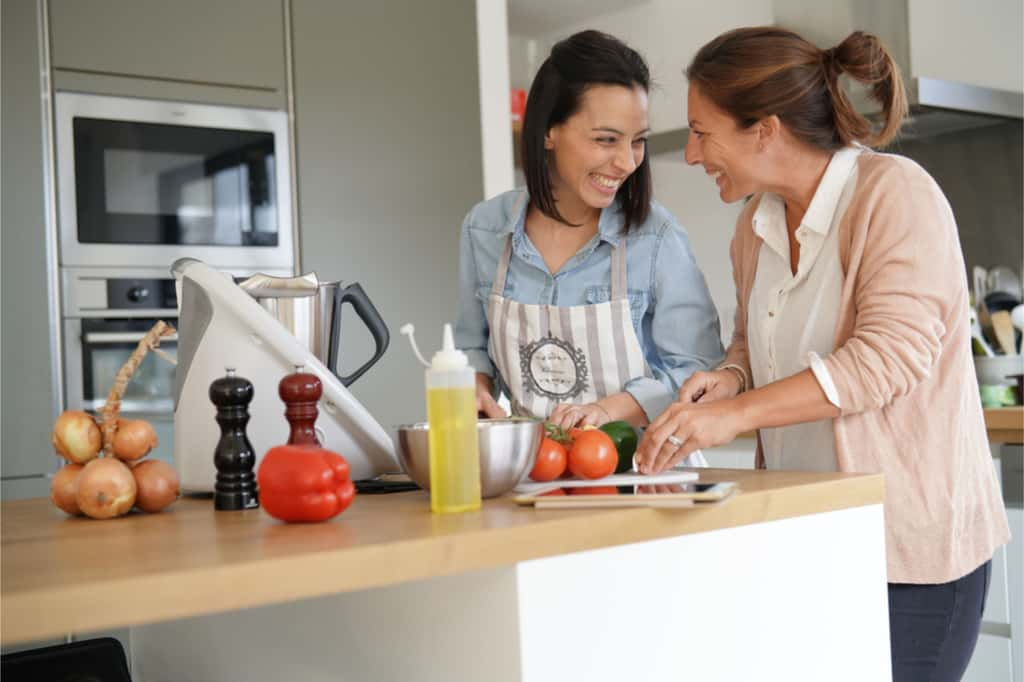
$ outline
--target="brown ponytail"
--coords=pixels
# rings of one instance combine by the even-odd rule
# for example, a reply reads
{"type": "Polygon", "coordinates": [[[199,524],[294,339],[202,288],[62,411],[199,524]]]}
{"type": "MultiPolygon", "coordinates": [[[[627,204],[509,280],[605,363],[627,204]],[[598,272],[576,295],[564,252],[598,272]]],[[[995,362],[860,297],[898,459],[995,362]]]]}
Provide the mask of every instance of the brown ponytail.
{"type": "Polygon", "coordinates": [[[793,32],[773,27],[739,28],[720,35],[700,49],[686,71],[687,78],[720,108],[728,113],[744,128],[768,116],[776,115],[798,139],[823,150],[831,151],[855,142],[874,147],[886,145],[896,136],[907,112],[906,94],[898,67],[877,37],[858,30],[834,47],[823,51],[793,32]],[[884,125],[875,133],[870,122],[855,110],[839,80],[843,73],[870,86],[872,98],[882,104],[884,125]]]}
{"type": "Polygon", "coordinates": [[[885,146],[896,137],[907,113],[907,98],[901,74],[897,65],[884,46],[876,36],[856,30],[834,48],[823,51],[823,60],[827,66],[825,74],[835,113],[837,131],[844,143],[858,141],[873,147],[885,146]],[[872,135],[872,126],[862,115],[856,112],[839,81],[840,73],[845,73],[854,79],[870,86],[872,98],[882,105],[884,123],[881,129],[872,135]]]}

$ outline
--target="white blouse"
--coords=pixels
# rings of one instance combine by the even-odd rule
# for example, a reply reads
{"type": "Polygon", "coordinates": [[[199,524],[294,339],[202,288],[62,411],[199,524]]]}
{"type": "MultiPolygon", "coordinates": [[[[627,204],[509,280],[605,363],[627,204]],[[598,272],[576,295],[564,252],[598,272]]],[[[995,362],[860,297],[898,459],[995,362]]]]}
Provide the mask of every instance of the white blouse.
{"type": "MultiPolygon", "coordinates": [[[[820,356],[832,353],[844,278],[839,258],[838,223],[845,212],[857,180],[856,159],[862,148],[848,147],[834,153],[795,235],[801,247],[796,275],[792,275],[784,202],[778,195],[765,193],[753,217],[754,232],[763,239],[748,308],[747,332],[753,384],[758,387],[792,376],[810,367],[830,402],[839,407],[838,392],[820,356]]],[[[810,471],[835,471],[837,467],[832,419],[761,430],[761,440],[767,468],[810,471]]]]}

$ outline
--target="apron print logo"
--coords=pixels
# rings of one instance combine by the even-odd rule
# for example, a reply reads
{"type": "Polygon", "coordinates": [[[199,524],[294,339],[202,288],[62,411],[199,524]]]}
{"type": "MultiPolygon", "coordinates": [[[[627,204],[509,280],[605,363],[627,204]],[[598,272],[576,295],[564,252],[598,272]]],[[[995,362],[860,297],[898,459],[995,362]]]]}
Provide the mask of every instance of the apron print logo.
{"type": "Polygon", "coordinates": [[[557,400],[562,400],[574,398],[586,391],[589,371],[583,352],[561,339],[548,336],[520,346],[520,362],[522,375],[524,379],[524,392],[557,400]]]}

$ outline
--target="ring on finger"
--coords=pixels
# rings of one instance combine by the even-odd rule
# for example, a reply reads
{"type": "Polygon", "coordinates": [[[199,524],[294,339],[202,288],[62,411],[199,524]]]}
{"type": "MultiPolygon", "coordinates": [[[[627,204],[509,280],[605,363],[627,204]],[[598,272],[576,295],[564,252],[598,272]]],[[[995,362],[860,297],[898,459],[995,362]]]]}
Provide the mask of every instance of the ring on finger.
{"type": "Polygon", "coordinates": [[[667,441],[673,445],[677,448],[683,447],[684,441],[677,437],[673,434],[671,434],[667,437],[667,441]]]}

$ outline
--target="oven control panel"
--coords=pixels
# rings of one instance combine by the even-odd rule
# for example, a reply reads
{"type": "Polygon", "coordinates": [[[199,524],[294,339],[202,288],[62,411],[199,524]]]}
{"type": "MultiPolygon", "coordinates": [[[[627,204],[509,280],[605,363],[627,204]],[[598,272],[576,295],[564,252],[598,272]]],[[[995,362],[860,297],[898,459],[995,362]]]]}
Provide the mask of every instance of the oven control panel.
{"type": "Polygon", "coordinates": [[[174,279],[151,279],[117,278],[106,280],[107,308],[116,310],[137,309],[169,309],[177,307],[177,303],[174,279]]]}
{"type": "Polygon", "coordinates": [[[175,279],[163,268],[106,269],[92,268],[61,268],[62,298],[62,318],[111,317],[149,317],[156,318],[177,317],[178,305],[175,279]]]}

